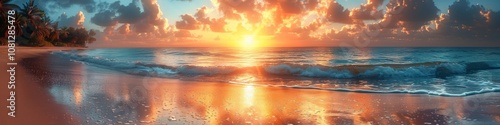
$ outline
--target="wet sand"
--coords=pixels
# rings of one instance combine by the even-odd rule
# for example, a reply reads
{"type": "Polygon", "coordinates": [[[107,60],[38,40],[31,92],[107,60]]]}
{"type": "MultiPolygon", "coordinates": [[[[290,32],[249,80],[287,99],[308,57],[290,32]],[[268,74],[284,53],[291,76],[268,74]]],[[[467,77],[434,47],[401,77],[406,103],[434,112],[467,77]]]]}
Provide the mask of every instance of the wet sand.
{"type": "MultiPolygon", "coordinates": [[[[61,48],[44,49],[34,48],[18,49],[18,58],[22,58],[17,66],[16,101],[16,118],[7,117],[7,108],[1,108],[0,122],[10,124],[176,124],[441,124],[500,124],[500,93],[488,93],[462,97],[451,97],[433,96],[421,94],[388,94],[360,93],[275,87],[269,87],[261,85],[187,81],[171,79],[136,76],[101,68],[90,64],[84,64],[48,54],[49,50],[56,50],[61,48]]],[[[8,98],[7,86],[1,87],[0,97],[8,98]]],[[[0,72],[2,83],[7,84],[7,72],[0,72]]],[[[8,67],[4,64],[0,64],[4,71],[8,67]]],[[[4,58],[6,54],[3,50],[0,57],[4,58]]],[[[5,101],[2,105],[9,105],[5,101]]]]}
{"type": "Polygon", "coordinates": [[[0,53],[1,60],[0,65],[2,72],[0,72],[0,80],[2,84],[0,88],[0,97],[2,97],[2,105],[0,109],[1,114],[0,119],[1,123],[6,125],[37,124],[78,124],[78,119],[71,119],[72,114],[66,111],[63,104],[61,105],[55,102],[53,97],[48,93],[46,89],[42,87],[38,79],[41,78],[27,72],[29,70],[38,70],[36,69],[27,69],[20,64],[21,60],[40,56],[54,50],[63,50],[78,49],[76,48],[67,48],[63,47],[53,48],[40,48],[20,47],[16,47],[16,59],[18,64],[16,67],[16,84],[15,92],[16,102],[15,118],[7,115],[7,113],[11,111],[6,107],[10,103],[4,100],[10,97],[9,93],[10,91],[7,87],[9,80],[9,74],[5,71],[8,70],[7,59],[7,47],[3,46],[2,45],[0,53]]]}

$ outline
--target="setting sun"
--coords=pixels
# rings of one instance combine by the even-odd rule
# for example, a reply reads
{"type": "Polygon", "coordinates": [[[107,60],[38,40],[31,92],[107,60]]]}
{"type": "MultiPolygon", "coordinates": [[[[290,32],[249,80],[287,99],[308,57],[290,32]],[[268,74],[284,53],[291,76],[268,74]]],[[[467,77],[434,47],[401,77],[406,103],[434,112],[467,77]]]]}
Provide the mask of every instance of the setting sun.
{"type": "Polygon", "coordinates": [[[255,44],[254,37],[256,36],[250,35],[246,35],[243,37],[242,46],[243,47],[254,47],[256,43],[255,44]]]}

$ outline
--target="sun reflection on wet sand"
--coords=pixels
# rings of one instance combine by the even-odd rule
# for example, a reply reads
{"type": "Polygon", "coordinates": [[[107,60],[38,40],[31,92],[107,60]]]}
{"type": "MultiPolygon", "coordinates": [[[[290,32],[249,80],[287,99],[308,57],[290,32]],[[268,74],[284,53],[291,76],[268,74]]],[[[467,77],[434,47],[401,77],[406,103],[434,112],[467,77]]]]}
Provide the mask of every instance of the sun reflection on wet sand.
{"type": "Polygon", "coordinates": [[[253,101],[254,94],[255,90],[254,92],[254,87],[250,85],[248,85],[244,87],[244,93],[243,95],[245,107],[249,107],[253,105],[254,99],[253,101]]]}
{"type": "MultiPolygon", "coordinates": [[[[122,80],[123,83],[107,83],[102,90],[111,91],[127,89],[129,94],[105,94],[104,98],[110,98],[110,100],[104,99],[92,99],[97,93],[91,93],[97,91],[87,91],[83,97],[81,104],[83,110],[75,115],[82,115],[83,118],[90,117],[102,118],[94,123],[117,123],[164,124],[269,124],[396,124],[434,123],[432,121],[426,121],[413,118],[428,115],[436,115],[438,123],[447,123],[453,117],[461,118],[454,115],[465,114],[458,110],[453,114],[445,113],[439,110],[450,108],[457,99],[453,98],[447,98],[431,97],[423,95],[371,94],[337,92],[258,86],[260,85],[192,82],[149,77],[148,82],[159,82],[155,88],[145,90],[144,100],[136,99],[140,95],[133,95],[135,91],[142,87],[140,77],[129,76],[122,73],[127,80],[122,80]],[[110,110],[105,110],[106,105],[112,105],[124,102],[124,105],[116,105],[110,110]],[[91,113],[87,109],[95,109],[97,105],[102,105],[99,111],[91,113]],[[130,100],[114,100],[119,98],[123,99],[128,95],[130,100]]],[[[63,88],[77,93],[76,88],[63,88]]],[[[64,104],[73,108],[74,103],[68,103],[64,104]]],[[[104,77],[118,77],[109,75],[100,75],[104,77]]],[[[491,120],[496,121],[498,117],[491,117],[491,120]]],[[[84,91],[89,88],[83,87],[84,91]]],[[[99,77],[88,77],[99,79],[99,77]]]]}

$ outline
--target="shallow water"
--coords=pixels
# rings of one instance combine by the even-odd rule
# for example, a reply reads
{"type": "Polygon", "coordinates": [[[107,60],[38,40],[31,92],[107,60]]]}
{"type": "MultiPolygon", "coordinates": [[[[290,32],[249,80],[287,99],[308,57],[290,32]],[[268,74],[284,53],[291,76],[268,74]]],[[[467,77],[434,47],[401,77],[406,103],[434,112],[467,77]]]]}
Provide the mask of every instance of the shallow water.
{"type": "Polygon", "coordinates": [[[89,65],[140,76],[162,77],[193,81],[208,81],[238,84],[252,84],[283,87],[317,89],[325,90],[386,93],[412,93],[451,96],[463,96],[488,92],[500,91],[500,48],[365,48],[361,49],[353,48],[213,48],[123,48],[121,49],[94,49],[79,51],[67,51],[53,52],[52,54],[89,65]]]}

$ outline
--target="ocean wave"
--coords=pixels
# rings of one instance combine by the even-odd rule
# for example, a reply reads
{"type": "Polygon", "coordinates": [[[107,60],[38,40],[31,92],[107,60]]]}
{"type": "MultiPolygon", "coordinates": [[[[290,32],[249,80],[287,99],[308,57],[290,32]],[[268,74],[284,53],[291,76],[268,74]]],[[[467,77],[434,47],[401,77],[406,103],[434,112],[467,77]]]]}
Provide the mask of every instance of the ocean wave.
{"type": "MultiPolygon", "coordinates": [[[[447,91],[446,88],[436,89],[422,89],[424,88],[416,89],[408,89],[392,88],[392,90],[386,89],[379,89],[371,88],[367,89],[353,88],[340,88],[336,87],[330,88],[325,88],[319,87],[312,85],[286,85],[254,84],[250,84],[255,86],[276,87],[288,88],[299,89],[311,89],[316,90],[335,91],[346,92],[367,93],[389,94],[396,94],[400,93],[407,94],[422,94],[439,96],[456,97],[460,97],[473,95],[486,93],[493,92],[500,92],[500,87],[493,87],[493,86],[470,90],[462,91],[447,91]]],[[[248,83],[243,83],[233,82],[233,84],[246,85],[248,85],[248,83]]],[[[375,86],[377,85],[372,85],[375,86]]]]}
{"type": "Polygon", "coordinates": [[[52,52],[52,54],[70,58],[71,60],[78,61],[85,63],[93,64],[104,68],[121,71],[127,73],[131,74],[149,76],[162,77],[174,75],[176,74],[176,72],[172,70],[167,68],[157,67],[153,67],[138,65],[136,65],[141,63],[135,63],[119,61],[112,59],[104,58],[100,57],[96,57],[80,54],[75,53],[70,51],[60,51],[58,52],[52,52]]]}
{"type": "Polygon", "coordinates": [[[286,64],[271,64],[249,67],[223,66],[192,66],[188,65],[184,66],[170,66],[159,64],[154,64],[139,62],[126,62],[110,59],[79,54],[67,51],[62,51],[58,52],[53,52],[53,54],[67,57],[73,60],[94,64],[102,67],[116,70],[132,74],[141,75],[161,77],[206,75],[210,76],[217,75],[232,75],[246,73],[269,75],[273,75],[277,77],[282,76],[293,76],[300,77],[323,78],[348,79],[379,79],[402,78],[425,77],[430,77],[443,78],[460,74],[472,73],[480,70],[497,69],[500,67],[498,62],[472,62],[468,63],[450,62],[434,62],[407,64],[388,64],[366,65],[352,65],[334,66],[312,65],[286,64]]]}
{"type": "Polygon", "coordinates": [[[229,54],[218,53],[204,52],[195,52],[189,51],[191,52],[174,51],[163,51],[162,53],[166,55],[170,55],[183,56],[213,56],[224,57],[231,58],[235,58],[237,57],[229,54]]]}

